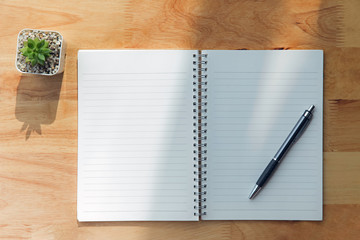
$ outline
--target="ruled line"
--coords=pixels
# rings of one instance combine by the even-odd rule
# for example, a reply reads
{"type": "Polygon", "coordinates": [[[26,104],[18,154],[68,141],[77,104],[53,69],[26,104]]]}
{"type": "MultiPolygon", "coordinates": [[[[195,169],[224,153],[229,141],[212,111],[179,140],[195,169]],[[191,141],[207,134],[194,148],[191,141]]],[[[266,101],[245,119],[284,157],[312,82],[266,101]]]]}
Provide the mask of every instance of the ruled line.
{"type": "MultiPolygon", "coordinates": [[[[95,176],[84,176],[81,178],[88,179],[124,179],[124,178],[128,179],[131,177],[127,176],[113,176],[107,177],[103,176],[99,177],[95,176]]],[[[182,178],[187,177],[187,175],[156,175],[157,178],[182,178]]]]}
{"type": "MultiPolygon", "coordinates": [[[[264,161],[245,161],[238,159],[237,160],[239,161],[221,161],[221,163],[212,163],[213,166],[219,165],[222,166],[228,164],[235,165],[247,165],[247,167],[250,167],[246,164],[249,164],[258,165],[263,167],[264,161]]],[[[302,165],[306,163],[306,165],[317,165],[317,163],[308,161],[301,161],[301,163],[287,163],[288,166],[297,165],[302,165]]],[[[291,170],[313,170],[313,168],[307,169],[296,168],[291,170]]],[[[260,168],[247,168],[245,169],[253,170],[257,170],[260,168]]],[[[230,169],[234,169],[232,166],[230,169]]],[[[243,169],[245,168],[241,168],[239,169],[243,169]]],[[[218,169],[217,167],[216,169],[218,169]]],[[[229,169],[228,167],[227,169],[229,169]]]]}
{"type": "Polygon", "coordinates": [[[147,78],[137,79],[139,78],[133,79],[123,78],[125,79],[84,79],[85,85],[87,81],[88,82],[107,82],[105,81],[114,82],[131,81],[142,81],[147,82],[152,80],[157,81],[173,81],[171,80],[178,81],[189,81],[189,78],[160,78],[162,79],[157,78],[151,79],[147,78]]]}
{"type": "Polygon", "coordinates": [[[128,129],[130,130],[125,130],[117,131],[113,130],[109,131],[101,130],[85,130],[86,133],[121,133],[125,132],[140,133],[145,133],[143,132],[150,133],[166,133],[164,132],[171,133],[178,133],[176,132],[182,133],[183,131],[182,129],[176,130],[164,130],[160,131],[144,130],[138,130],[128,129]]]}
{"type": "MultiPolygon", "coordinates": [[[[268,187],[265,189],[280,190],[317,190],[316,188],[310,187],[308,188],[304,187],[300,187],[294,186],[292,187],[277,187],[279,188],[272,187],[268,187]]],[[[212,187],[212,189],[227,190],[247,190],[250,188],[246,187],[212,187]]]]}
{"type": "Polygon", "coordinates": [[[193,125],[182,123],[166,123],[162,124],[150,123],[144,123],[138,124],[140,123],[132,124],[118,123],[120,124],[87,124],[83,125],[86,126],[90,127],[92,126],[95,127],[106,127],[123,126],[139,126],[143,127],[147,126],[151,127],[152,126],[184,126],[188,125],[191,126],[193,125]]]}
{"type": "Polygon", "coordinates": [[[294,78],[286,77],[270,77],[266,76],[268,77],[214,77],[214,79],[224,80],[222,79],[229,80],[251,80],[255,79],[262,80],[272,81],[277,80],[302,80],[300,81],[307,80],[317,80],[317,78],[301,77],[294,78]]]}
{"type": "Polygon", "coordinates": [[[113,213],[118,212],[139,212],[143,213],[150,212],[183,212],[181,213],[185,212],[189,212],[185,210],[182,211],[178,210],[105,210],[107,211],[103,210],[85,210],[82,212],[109,212],[113,213]]]}
{"type": "MultiPolygon", "coordinates": [[[[261,211],[274,212],[272,211],[280,212],[278,211],[287,212],[306,212],[304,211],[312,212],[319,211],[316,209],[278,209],[270,208],[272,209],[266,208],[250,208],[252,209],[247,208],[235,209],[237,208],[227,209],[219,208],[217,209],[211,208],[211,211],[261,211]]],[[[273,219],[276,219],[276,217],[273,217],[273,219]]]]}
{"type": "Polygon", "coordinates": [[[212,118],[219,119],[264,119],[273,118],[280,119],[278,118],[284,119],[282,118],[292,119],[296,119],[296,117],[276,116],[256,117],[258,116],[225,116],[227,117],[223,116],[215,116],[212,118]]]}
{"type": "MultiPolygon", "coordinates": [[[[281,89],[277,89],[275,90],[271,90],[271,93],[288,93],[289,91],[288,89],[280,90],[281,89]]],[[[259,93],[259,91],[243,90],[237,90],[237,92],[242,93],[259,93]]],[[[304,90],[293,90],[293,93],[297,93],[299,94],[304,92],[304,90]]],[[[213,97],[216,99],[231,99],[229,98],[233,99],[231,97],[227,98],[228,97],[213,97]]],[[[313,90],[306,90],[306,93],[317,93],[317,91],[313,90]]],[[[214,92],[218,93],[220,91],[215,90],[214,92]]],[[[211,90],[213,89],[208,89],[211,90]]]]}
{"type": "MultiPolygon", "coordinates": [[[[111,137],[107,136],[105,137],[91,137],[91,139],[87,138],[78,138],[81,139],[84,141],[90,141],[102,139],[110,140],[114,140],[131,139],[157,139],[158,141],[159,137],[148,137],[144,136],[132,137],[134,136],[127,137],[129,136],[123,137],[111,137]]],[[[184,137],[176,136],[178,137],[167,136],[163,136],[159,138],[162,139],[185,139],[189,137],[184,137]]]]}
{"type": "MultiPolygon", "coordinates": [[[[136,150],[87,150],[87,152],[92,152],[105,153],[112,152],[110,153],[115,153],[132,152],[136,153],[139,152],[159,152],[158,150],[145,150],[140,149],[136,150]]],[[[161,150],[160,152],[183,152],[187,150],[185,150],[161,150]]]]}
{"type": "MultiPolygon", "coordinates": [[[[82,96],[91,95],[106,95],[115,94],[117,95],[122,94],[120,95],[127,94],[133,94],[137,93],[138,94],[140,93],[145,94],[150,92],[148,91],[135,91],[133,92],[116,92],[112,93],[106,92],[107,93],[101,92],[95,92],[91,93],[87,92],[88,93],[83,93],[79,94],[79,96],[84,95],[82,96]]],[[[151,93],[166,93],[170,94],[177,93],[187,94],[189,92],[181,91],[151,91],[151,93]]]]}
{"type": "Polygon", "coordinates": [[[136,161],[135,163],[114,162],[109,162],[103,161],[103,157],[102,159],[103,163],[88,163],[84,164],[84,167],[99,166],[138,166],[140,163],[142,167],[147,165],[147,166],[151,167],[155,164],[161,164],[165,167],[173,166],[176,165],[183,166],[187,166],[187,164],[176,162],[150,162],[152,163],[140,162],[136,161]]]}
{"type": "MultiPolygon", "coordinates": [[[[106,191],[111,191],[120,190],[124,192],[128,191],[132,192],[135,191],[139,191],[139,189],[129,189],[118,187],[120,188],[107,189],[103,189],[89,188],[85,188],[85,191],[106,191]]],[[[149,191],[154,190],[169,190],[180,191],[187,190],[187,188],[141,188],[140,191],[145,191],[145,190],[149,191]]]]}
{"type": "MultiPolygon", "coordinates": [[[[232,155],[213,155],[207,158],[211,161],[211,157],[216,158],[220,158],[220,159],[232,157],[230,158],[238,158],[238,159],[254,157],[257,158],[269,158],[273,157],[274,153],[274,151],[270,150],[265,151],[270,153],[272,154],[266,155],[256,155],[250,156],[232,155]]],[[[317,157],[317,155],[300,155],[298,156],[295,157],[312,158],[317,157]]],[[[294,153],[301,153],[304,151],[298,151],[294,153]]],[[[225,150],[224,151],[225,152],[227,153],[229,151],[225,150]]],[[[222,151],[224,150],[222,150],[218,150],[217,152],[222,151]]],[[[292,152],[293,154],[295,150],[292,150],[292,152]]],[[[240,151],[243,152],[244,150],[240,151]]],[[[237,154],[239,152],[238,150],[237,154]]]]}
{"type": "MultiPolygon", "coordinates": [[[[87,194],[86,196],[85,194],[85,197],[90,198],[114,198],[112,197],[119,198],[133,198],[148,197],[146,196],[139,196],[141,195],[135,196],[131,196],[115,195],[100,195],[102,196],[96,195],[91,195],[87,194]]],[[[176,195],[160,195],[156,194],[158,195],[152,195],[150,196],[159,197],[163,197],[168,196],[170,198],[178,198],[182,196],[176,195]]]]}
{"type": "MultiPolygon", "coordinates": [[[[296,100],[304,100],[304,98],[300,98],[282,97],[277,97],[259,98],[250,98],[234,97],[233,99],[251,100],[262,100],[260,99],[268,100],[279,99],[296,100]]],[[[227,103],[217,103],[217,102],[213,104],[216,105],[249,105],[249,103],[235,103],[231,102],[227,103]]],[[[293,106],[294,105],[304,105],[304,103],[285,103],[282,105],[286,106],[289,105],[293,106]]],[[[260,103],[263,105],[276,105],[273,103],[260,103]]],[[[305,99],[308,100],[314,100],[315,102],[315,99],[305,99]]]]}
{"type": "Polygon", "coordinates": [[[283,73],[300,74],[298,73],[310,74],[319,73],[316,71],[304,71],[298,72],[296,71],[292,72],[294,71],[289,72],[279,71],[225,71],[227,72],[219,71],[215,71],[212,73],[226,73],[230,74],[237,73],[256,73],[254,74],[263,73],[271,73],[269,74],[278,73],[283,73]]]}
{"type": "MultiPolygon", "coordinates": [[[[255,183],[252,181],[225,181],[217,180],[215,181],[214,182],[214,183],[223,184],[229,184],[244,183],[242,184],[249,183],[255,183]]],[[[318,182],[314,181],[300,181],[302,182],[294,181],[287,181],[287,183],[306,183],[315,184],[318,182]]],[[[280,182],[272,181],[273,184],[279,184],[283,182],[280,182]]]]}
{"type": "MultiPolygon", "coordinates": [[[[288,174],[276,174],[277,176],[288,177],[299,177],[303,178],[312,177],[317,177],[317,175],[305,175],[301,173],[298,174],[300,175],[288,174]]],[[[224,176],[232,176],[237,177],[240,175],[238,174],[213,174],[214,176],[218,176],[218,177],[222,176],[226,177],[224,176]]],[[[256,176],[260,175],[258,173],[254,174],[242,173],[241,176],[256,176]]],[[[234,171],[236,171],[235,169],[234,171]]]]}
{"type": "MultiPolygon", "coordinates": [[[[290,203],[297,202],[315,203],[317,202],[315,201],[303,200],[291,199],[291,201],[281,200],[268,200],[264,201],[260,200],[257,200],[257,202],[270,203],[287,203],[292,202],[290,203]]],[[[238,203],[240,202],[247,203],[250,201],[246,200],[212,200],[212,202],[221,203],[238,203]]],[[[272,210],[271,208],[270,210],[272,210]]]]}
{"type": "MultiPolygon", "coordinates": [[[[279,83],[273,84],[265,84],[263,83],[259,84],[249,83],[247,84],[241,84],[231,85],[234,86],[318,86],[318,84],[295,84],[297,85],[293,84],[277,84],[279,83]]],[[[232,91],[227,91],[230,92],[234,92],[232,91]]],[[[227,84],[226,86],[228,86],[227,84]]],[[[231,86],[230,84],[229,86],[231,86]]]]}
{"type": "MultiPolygon", "coordinates": [[[[236,113],[245,113],[243,114],[250,113],[254,114],[257,113],[270,113],[268,112],[276,114],[283,113],[284,111],[267,110],[259,111],[242,110],[237,110],[231,109],[231,111],[227,110],[215,110],[218,112],[222,112],[229,113],[227,112],[236,113]]],[[[286,111],[286,113],[299,113],[299,111],[286,111]]]]}
{"type": "MultiPolygon", "coordinates": [[[[86,102],[90,102],[95,101],[95,102],[102,101],[117,101],[130,100],[134,100],[149,101],[169,99],[169,97],[161,97],[163,98],[158,97],[150,98],[139,97],[135,97],[133,98],[103,98],[99,99],[89,98],[85,98],[86,102]]],[[[185,96],[183,97],[171,97],[171,100],[182,100],[186,98],[185,96]]]]}
{"type": "MultiPolygon", "coordinates": [[[[215,196],[219,197],[224,196],[228,196],[239,197],[243,195],[239,194],[227,194],[221,193],[223,194],[214,194],[211,196],[215,196]]],[[[291,197],[301,196],[308,197],[312,197],[316,195],[314,194],[306,194],[300,193],[298,194],[291,194],[291,197]]],[[[278,197],[276,198],[285,197],[289,197],[289,195],[275,194],[277,195],[268,195],[268,194],[265,196],[270,197],[278,197]]]]}
{"type": "MultiPolygon", "coordinates": [[[[145,111],[121,111],[121,114],[128,113],[137,113],[141,114],[154,113],[165,113],[163,112],[172,113],[181,113],[179,112],[183,113],[187,111],[184,110],[183,111],[181,110],[177,111],[171,110],[166,110],[168,111],[162,110],[164,111],[158,111],[149,110],[145,111]]],[[[114,112],[110,111],[95,111],[97,112],[91,111],[85,111],[82,113],[110,113],[114,114],[114,112]]]]}
{"type": "Polygon", "coordinates": [[[189,202],[181,201],[170,201],[172,202],[167,201],[157,200],[152,202],[147,200],[148,201],[130,201],[132,202],[120,201],[113,202],[105,201],[94,201],[92,202],[86,201],[83,203],[91,205],[94,204],[114,204],[118,205],[125,204],[142,203],[151,204],[159,204],[159,203],[163,204],[165,203],[177,205],[182,204],[186,204],[189,202]]]}
{"type": "MultiPolygon", "coordinates": [[[[123,182],[115,183],[116,182],[100,183],[92,182],[94,183],[83,183],[86,185],[120,185],[124,184],[123,182]]],[[[161,185],[163,184],[167,185],[171,185],[176,184],[187,185],[183,182],[158,182],[154,184],[159,185],[157,184],[161,185]]],[[[138,183],[130,182],[129,182],[125,184],[134,185],[140,185],[140,186],[144,184],[148,184],[149,182],[147,181],[145,182],[138,183]]]]}
{"type": "MultiPolygon", "coordinates": [[[[139,144],[135,143],[84,143],[84,145],[89,146],[188,146],[189,144],[188,142],[181,142],[177,143],[163,143],[159,144],[143,143],[139,144]]],[[[193,146],[192,145],[192,144],[189,145],[193,146]]]]}
{"type": "Polygon", "coordinates": [[[187,86],[187,84],[173,84],[171,85],[164,86],[160,85],[125,85],[119,85],[107,86],[109,85],[103,86],[105,85],[99,86],[82,86],[82,88],[89,89],[109,88],[154,88],[158,89],[159,88],[163,88],[176,87],[187,86]]]}
{"type": "MultiPolygon", "coordinates": [[[[146,156],[138,157],[130,156],[126,157],[116,156],[107,156],[106,159],[118,159],[120,161],[122,159],[130,159],[134,158],[149,159],[153,159],[153,157],[146,156]]],[[[163,157],[161,156],[157,156],[156,159],[182,159],[187,156],[167,156],[163,157]]],[[[103,157],[99,157],[87,156],[86,159],[99,159],[99,158],[103,159],[103,157]]]]}
{"type": "Polygon", "coordinates": [[[155,74],[188,74],[188,72],[140,72],[142,73],[136,72],[100,72],[92,73],[86,72],[81,74],[86,76],[89,75],[142,75],[146,74],[150,75],[155,74]]]}

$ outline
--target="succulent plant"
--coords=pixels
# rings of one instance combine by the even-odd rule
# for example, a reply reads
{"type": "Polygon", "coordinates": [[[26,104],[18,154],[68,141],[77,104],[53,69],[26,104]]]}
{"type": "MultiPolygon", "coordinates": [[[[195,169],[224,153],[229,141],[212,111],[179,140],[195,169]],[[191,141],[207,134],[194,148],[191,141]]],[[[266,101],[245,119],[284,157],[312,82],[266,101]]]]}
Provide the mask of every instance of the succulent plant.
{"type": "Polygon", "coordinates": [[[20,50],[22,53],[26,58],[26,62],[30,62],[33,67],[37,64],[44,66],[46,60],[50,55],[51,51],[49,48],[49,42],[44,40],[41,40],[41,41],[37,38],[33,39],[29,38],[28,40],[24,42],[24,47],[20,50]]]}

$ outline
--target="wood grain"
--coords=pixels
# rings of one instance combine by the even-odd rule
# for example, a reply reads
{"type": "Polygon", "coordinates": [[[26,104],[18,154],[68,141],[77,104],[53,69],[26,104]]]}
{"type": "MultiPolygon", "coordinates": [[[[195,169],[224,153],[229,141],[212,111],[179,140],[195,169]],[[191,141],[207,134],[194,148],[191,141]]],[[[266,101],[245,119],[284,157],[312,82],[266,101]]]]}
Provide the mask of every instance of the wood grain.
{"type": "Polygon", "coordinates": [[[286,49],[309,48],[321,48],[340,45],[344,41],[341,27],[343,23],[343,5],[338,1],[311,1],[238,1],[192,1],[174,1],[156,2],[150,9],[147,0],[133,1],[132,12],[140,14],[134,14],[130,31],[132,44],[127,47],[142,48],[171,48],[220,49],[263,49],[282,48],[286,49]]]}
{"type": "Polygon", "coordinates": [[[0,144],[0,239],[142,239],[351,239],[357,239],[360,234],[360,181],[358,175],[360,171],[360,98],[359,63],[360,49],[359,0],[308,0],[304,1],[288,0],[226,0],[206,1],[176,0],[76,1],[35,1],[5,0],[0,2],[0,121],[1,125],[0,144]],[[245,221],[159,222],[77,223],[76,218],[77,147],[77,50],[82,49],[117,49],[121,48],[156,49],[325,49],[324,110],[324,222],[245,221]],[[24,77],[17,73],[14,66],[17,33],[24,28],[56,30],[62,33],[68,45],[65,70],[63,74],[52,78],[24,77]]]}

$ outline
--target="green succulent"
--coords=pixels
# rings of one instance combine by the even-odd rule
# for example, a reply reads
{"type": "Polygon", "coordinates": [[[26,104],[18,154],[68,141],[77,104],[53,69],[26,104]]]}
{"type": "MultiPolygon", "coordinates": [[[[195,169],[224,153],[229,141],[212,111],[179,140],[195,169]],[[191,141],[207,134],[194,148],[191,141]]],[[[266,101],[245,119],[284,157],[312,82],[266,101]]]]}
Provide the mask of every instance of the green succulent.
{"type": "Polygon", "coordinates": [[[37,64],[44,66],[45,62],[45,61],[50,55],[51,51],[49,48],[49,42],[44,40],[41,40],[41,41],[37,38],[33,39],[29,38],[28,40],[24,42],[24,47],[20,50],[25,58],[26,56],[26,62],[30,62],[33,67],[37,64]]]}

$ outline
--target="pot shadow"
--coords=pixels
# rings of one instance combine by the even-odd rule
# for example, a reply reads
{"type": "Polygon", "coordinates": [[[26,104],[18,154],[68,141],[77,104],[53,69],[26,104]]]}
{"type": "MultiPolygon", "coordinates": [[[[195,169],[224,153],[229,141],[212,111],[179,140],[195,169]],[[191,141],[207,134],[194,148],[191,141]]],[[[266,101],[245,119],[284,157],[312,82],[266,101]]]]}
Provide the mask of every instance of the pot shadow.
{"type": "Polygon", "coordinates": [[[63,77],[63,73],[53,76],[22,76],[19,83],[17,90],[15,113],[16,119],[23,123],[20,132],[25,132],[25,140],[28,140],[31,134],[35,132],[40,135],[42,134],[41,125],[48,125],[53,123],[56,117],[59,98],[63,77]]]}

